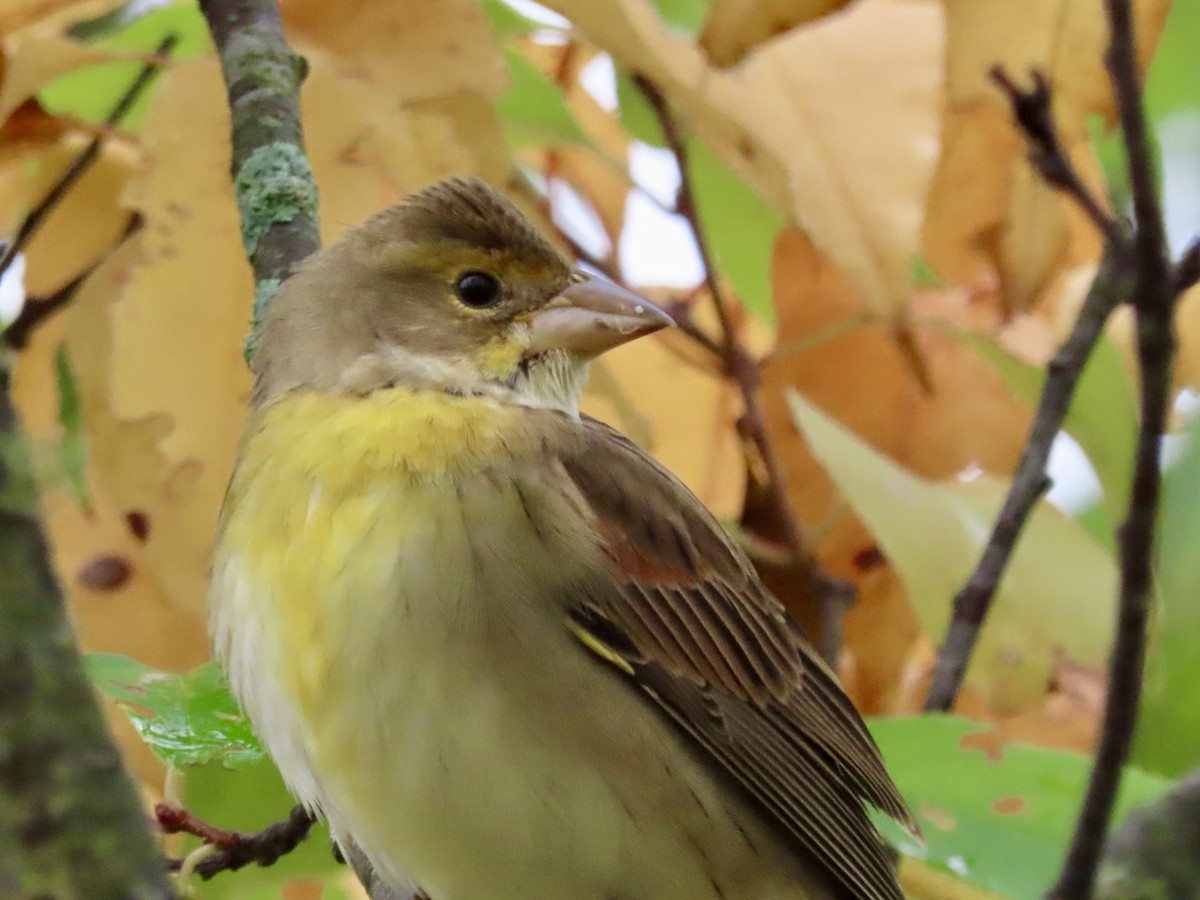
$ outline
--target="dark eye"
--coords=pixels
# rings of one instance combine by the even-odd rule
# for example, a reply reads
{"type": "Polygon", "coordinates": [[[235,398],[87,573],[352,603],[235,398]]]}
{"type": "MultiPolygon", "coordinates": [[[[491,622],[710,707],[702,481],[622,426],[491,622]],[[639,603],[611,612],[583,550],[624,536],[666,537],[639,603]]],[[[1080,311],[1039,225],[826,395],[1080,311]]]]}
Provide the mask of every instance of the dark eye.
{"type": "Polygon", "coordinates": [[[489,273],[481,271],[469,271],[459,276],[455,284],[455,289],[458,297],[466,305],[473,308],[486,308],[494,305],[501,299],[501,285],[497,278],[489,273]]]}

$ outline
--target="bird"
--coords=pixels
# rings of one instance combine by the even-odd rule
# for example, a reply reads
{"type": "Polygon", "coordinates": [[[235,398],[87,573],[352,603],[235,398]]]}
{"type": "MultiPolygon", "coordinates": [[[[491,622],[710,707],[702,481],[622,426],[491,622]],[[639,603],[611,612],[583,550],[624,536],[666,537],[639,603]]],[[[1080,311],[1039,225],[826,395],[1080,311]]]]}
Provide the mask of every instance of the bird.
{"type": "Polygon", "coordinates": [[[334,842],[364,855],[383,884],[438,900],[900,900],[894,856],[871,820],[872,807],[918,831],[874,741],[846,694],[732,537],[679,479],[632,441],[578,409],[589,362],[607,350],[673,325],[667,313],[615,282],[572,266],[504,194],[477,178],[451,178],[415,192],[310,257],[279,289],[254,353],[250,411],[217,525],[210,596],[213,645],[240,703],[297,801],[328,821],[334,842]]]}

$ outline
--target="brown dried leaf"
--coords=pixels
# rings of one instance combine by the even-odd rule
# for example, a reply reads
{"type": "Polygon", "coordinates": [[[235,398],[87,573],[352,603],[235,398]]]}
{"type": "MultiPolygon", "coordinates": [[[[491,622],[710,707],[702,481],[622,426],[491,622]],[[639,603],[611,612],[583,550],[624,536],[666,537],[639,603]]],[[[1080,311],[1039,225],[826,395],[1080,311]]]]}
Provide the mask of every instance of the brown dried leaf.
{"type": "Polygon", "coordinates": [[[699,41],[711,60],[718,66],[727,67],[740,62],[745,55],[762,43],[779,36],[791,29],[829,14],[847,5],[848,0],[714,0],[699,41]]]}
{"type": "Polygon", "coordinates": [[[792,32],[757,51],[735,69],[721,70],[710,65],[700,48],[672,35],[645,0],[558,0],[548,4],[574,21],[590,39],[621,64],[652,79],[725,160],[778,209],[786,210],[849,276],[873,311],[894,313],[908,297],[910,264],[917,247],[921,214],[935,158],[937,118],[941,104],[941,14],[931,3],[874,0],[792,32]]]}
{"type": "MultiPolygon", "coordinates": [[[[1103,60],[1108,38],[1101,5],[1039,0],[999,5],[983,0],[952,0],[946,4],[947,107],[942,127],[942,155],[930,194],[923,239],[925,257],[942,277],[964,284],[993,271],[999,276],[1004,309],[1013,313],[1038,303],[1057,272],[1097,259],[1100,243],[1092,227],[1072,204],[1043,182],[1027,161],[1025,144],[1015,129],[1005,96],[987,77],[992,65],[1000,65],[1020,84],[1028,84],[1033,69],[1047,75],[1053,87],[1054,111],[1062,140],[1085,182],[1101,197],[1104,193],[1102,176],[1088,144],[1086,117],[1095,113],[1111,124],[1115,112],[1103,60]]],[[[1165,0],[1142,0],[1134,4],[1140,61],[1148,63],[1169,6],[1165,0]]]]}

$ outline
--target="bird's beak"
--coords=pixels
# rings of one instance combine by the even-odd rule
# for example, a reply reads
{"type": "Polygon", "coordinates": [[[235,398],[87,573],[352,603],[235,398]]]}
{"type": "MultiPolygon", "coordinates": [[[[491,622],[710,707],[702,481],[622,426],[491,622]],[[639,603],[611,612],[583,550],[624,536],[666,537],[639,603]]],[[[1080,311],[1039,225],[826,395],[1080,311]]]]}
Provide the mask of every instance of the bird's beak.
{"type": "Polygon", "coordinates": [[[610,281],[581,273],[580,279],[572,284],[530,318],[531,342],[529,353],[534,354],[556,349],[567,350],[588,358],[597,356],[612,348],[674,324],[672,318],[660,308],[610,281]]]}

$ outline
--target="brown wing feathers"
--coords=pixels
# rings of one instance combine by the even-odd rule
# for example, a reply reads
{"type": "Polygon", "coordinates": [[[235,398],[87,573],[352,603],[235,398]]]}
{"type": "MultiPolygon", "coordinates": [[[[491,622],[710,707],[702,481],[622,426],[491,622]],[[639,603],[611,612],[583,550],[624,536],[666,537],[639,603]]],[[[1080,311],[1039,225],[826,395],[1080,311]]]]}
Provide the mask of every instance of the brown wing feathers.
{"type": "Polygon", "coordinates": [[[619,434],[594,421],[584,419],[585,442],[558,448],[563,469],[594,515],[596,531],[621,583],[618,589],[598,587],[585,608],[572,611],[578,625],[628,663],[623,670],[668,718],[706,753],[809,857],[823,865],[849,896],[866,900],[900,900],[893,865],[862,804],[867,801],[916,831],[911,815],[887,774],[876,745],[830,671],[806,647],[795,624],[760,583],[745,555],[677,480],[619,434]]]}

